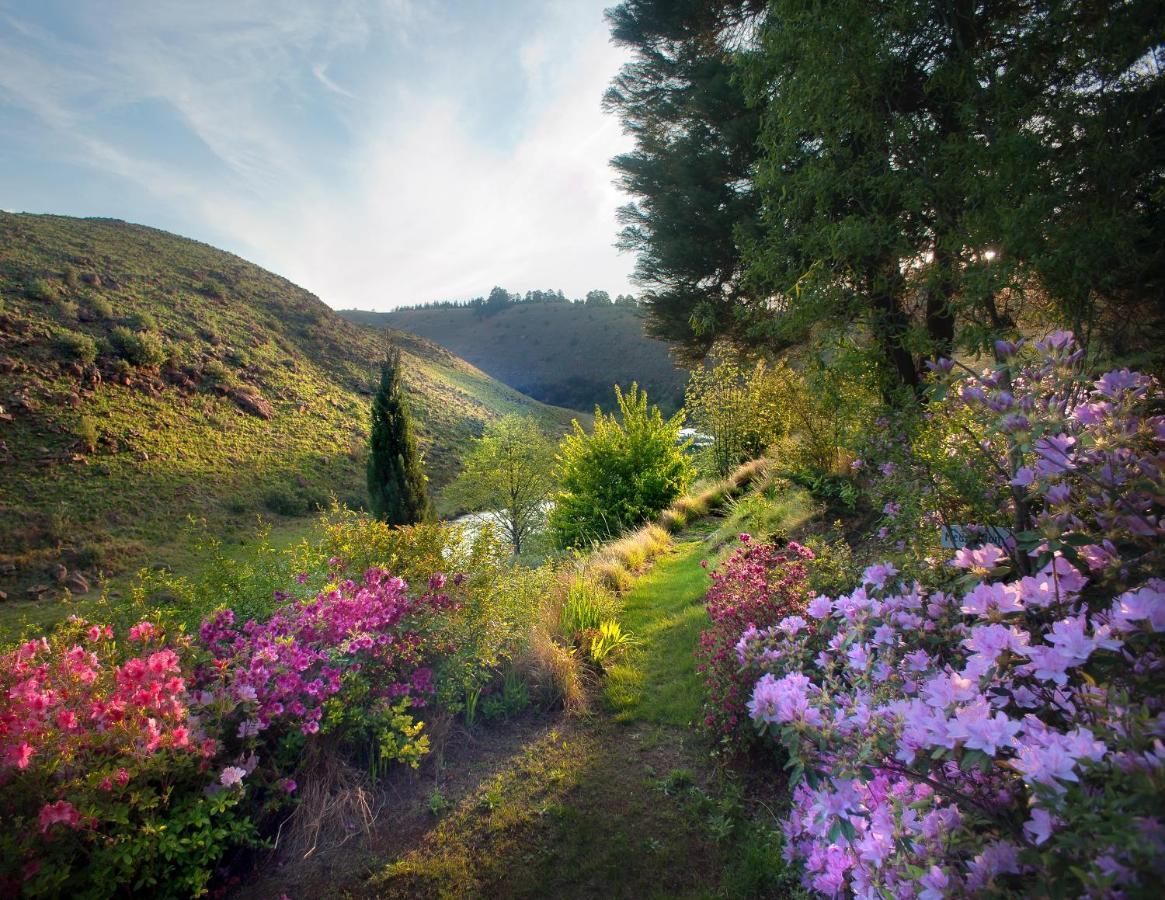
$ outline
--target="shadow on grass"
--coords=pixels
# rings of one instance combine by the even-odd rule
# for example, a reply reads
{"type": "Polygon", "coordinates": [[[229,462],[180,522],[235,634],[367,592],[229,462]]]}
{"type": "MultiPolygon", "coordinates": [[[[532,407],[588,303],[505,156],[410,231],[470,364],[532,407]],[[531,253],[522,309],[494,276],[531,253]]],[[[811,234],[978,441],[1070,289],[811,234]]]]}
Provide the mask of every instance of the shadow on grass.
{"type": "Polygon", "coordinates": [[[519,748],[503,771],[483,781],[414,848],[373,875],[353,893],[357,896],[394,897],[587,897],[640,898],[784,896],[786,884],[774,835],[743,825],[744,807],[735,797],[724,802],[707,765],[707,748],[689,731],[668,726],[620,727],[604,717],[585,721],[563,721],[519,748]]]}

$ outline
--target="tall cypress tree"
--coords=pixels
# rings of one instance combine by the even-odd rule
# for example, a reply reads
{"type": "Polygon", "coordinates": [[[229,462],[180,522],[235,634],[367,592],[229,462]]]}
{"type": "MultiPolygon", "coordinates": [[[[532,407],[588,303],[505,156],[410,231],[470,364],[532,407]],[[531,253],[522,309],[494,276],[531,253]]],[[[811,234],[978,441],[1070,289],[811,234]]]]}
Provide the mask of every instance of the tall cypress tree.
{"type": "Polygon", "coordinates": [[[398,349],[390,347],[381,366],[380,383],[372,405],[372,422],[367,477],[372,512],[379,519],[393,525],[414,524],[432,516],[424,473],[404,398],[401,377],[401,357],[398,349]]]}

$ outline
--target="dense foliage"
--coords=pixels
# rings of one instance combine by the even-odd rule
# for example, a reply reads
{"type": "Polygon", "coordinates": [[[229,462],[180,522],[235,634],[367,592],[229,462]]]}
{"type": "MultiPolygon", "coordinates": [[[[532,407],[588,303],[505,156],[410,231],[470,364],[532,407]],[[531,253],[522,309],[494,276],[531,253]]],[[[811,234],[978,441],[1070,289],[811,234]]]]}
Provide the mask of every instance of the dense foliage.
{"type": "Polygon", "coordinates": [[[1064,321],[1115,351],[1161,357],[1150,338],[1161,318],[1161,144],[1154,126],[1165,103],[1161,4],[1149,2],[936,3],[931,0],[833,0],[821,4],[796,0],[699,0],[691,3],[627,0],[608,12],[614,39],[634,52],[606,96],[635,141],[635,150],[613,161],[634,201],[624,212],[623,245],[638,251],[638,273],[652,328],[700,356],[718,336],[770,350],[860,324],[888,395],[922,385],[922,361],[960,346],[982,348],[988,335],[1021,323],[1064,321]]]}
{"type": "MultiPolygon", "coordinates": [[[[855,591],[810,600],[804,615],[742,630],[735,652],[745,671],[758,672],[748,707],[752,719],[784,752],[794,776],[793,808],[784,821],[786,859],[802,864],[805,886],[824,895],[935,897],[958,893],[1030,891],[1060,895],[1150,892],[1161,876],[1165,842],[1161,680],[1165,603],[1161,542],[1165,504],[1165,419],[1154,414],[1162,396],[1152,379],[1121,369],[1088,381],[1081,373],[1082,356],[1067,333],[1056,333],[1032,348],[1001,343],[998,364],[978,374],[940,363],[931,413],[950,424],[948,450],[954,460],[985,458],[992,473],[958,512],[984,509],[986,494],[1012,527],[989,532],[998,539],[938,555],[938,503],[896,560],[868,567],[855,591]]],[[[888,520],[916,515],[935,494],[953,495],[955,482],[937,483],[925,459],[907,480],[921,483],[922,507],[885,503],[888,520]]],[[[876,463],[891,480],[909,458],[876,463]]]]}
{"type": "Polygon", "coordinates": [[[708,448],[715,473],[723,477],[742,462],[759,457],[783,435],[785,426],[783,398],[786,378],[790,374],[784,366],[770,367],[762,361],[749,366],[729,358],[694,369],[690,377],[685,398],[686,419],[699,433],[712,437],[712,446],[708,448]]]}
{"type": "Polygon", "coordinates": [[[381,365],[379,386],[373,400],[367,477],[371,511],[378,518],[392,525],[411,525],[430,517],[432,513],[427,484],[403,391],[400,351],[392,348],[381,365]]]}
{"type": "Polygon", "coordinates": [[[578,547],[609,538],[646,521],[682,494],[694,475],[678,438],[682,414],[665,421],[658,407],[649,407],[647,395],[634,384],[626,394],[615,386],[618,413],[605,414],[596,408],[594,428],[589,435],[576,420],[573,432],[563,439],[556,462],[559,487],[549,525],[561,547],[578,547]]]}

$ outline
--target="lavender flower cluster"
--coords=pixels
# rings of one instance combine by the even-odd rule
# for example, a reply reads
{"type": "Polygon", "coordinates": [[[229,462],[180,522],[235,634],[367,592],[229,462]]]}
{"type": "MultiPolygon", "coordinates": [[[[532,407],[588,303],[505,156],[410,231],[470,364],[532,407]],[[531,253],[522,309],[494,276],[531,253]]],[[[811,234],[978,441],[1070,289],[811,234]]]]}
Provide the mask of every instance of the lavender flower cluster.
{"type": "Polygon", "coordinates": [[[1161,393],[1153,379],[1121,369],[1087,384],[1080,376],[1081,355],[1069,334],[1057,333],[1035,346],[1039,358],[1025,361],[1026,347],[1002,344],[995,369],[960,379],[948,362],[936,367],[950,386],[935,416],[956,411],[977,428],[976,443],[991,459],[1001,504],[1016,526],[1008,542],[963,548],[944,564],[913,561],[929,578],[905,582],[892,564],[869,567],[856,590],[842,596],[813,598],[804,613],[766,627],[745,629],[735,649],[742,670],[762,672],[753,685],[747,711],[758,729],[783,746],[794,774],[793,807],[784,822],[786,859],[801,863],[805,887],[826,896],[926,898],[980,893],[1116,896],[1150,892],[1165,873],[1165,592],[1161,561],[1165,481],[1165,418],[1150,414],[1161,393]]]}

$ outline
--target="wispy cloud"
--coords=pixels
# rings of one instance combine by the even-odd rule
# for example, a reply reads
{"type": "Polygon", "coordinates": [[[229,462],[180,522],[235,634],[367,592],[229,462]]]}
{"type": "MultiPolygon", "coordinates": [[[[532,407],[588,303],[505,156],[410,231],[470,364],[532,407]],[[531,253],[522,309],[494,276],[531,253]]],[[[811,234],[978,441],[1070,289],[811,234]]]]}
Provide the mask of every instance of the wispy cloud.
{"type": "Polygon", "coordinates": [[[312,68],[312,73],[320,83],[324,85],[327,89],[339,95],[355,99],[355,95],[337,84],[327,75],[327,64],[321,63],[316,63],[312,68]]]}
{"type": "MultiPolygon", "coordinates": [[[[102,213],[156,224],[184,223],[304,285],[335,306],[389,307],[398,303],[481,293],[497,282],[513,289],[560,286],[575,295],[594,287],[625,291],[631,261],[612,250],[619,202],[606,161],[626,145],[617,123],[601,115],[598,98],[622,59],[607,41],[599,4],[539,3],[487,6],[463,17],[435,2],[264,3],[248,0],[221,4],[155,3],[148,6],[93,7],[66,22],[32,14],[32,4],[0,4],[0,126],[6,112],[35,120],[43,150],[77,166],[78,177],[131,182],[147,200],[120,210],[113,190],[102,213]],[[166,115],[181,124],[177,135],[164,131],[166,115]]],[[[27,177],[37,174],[30,148],[27,177]]]]}

